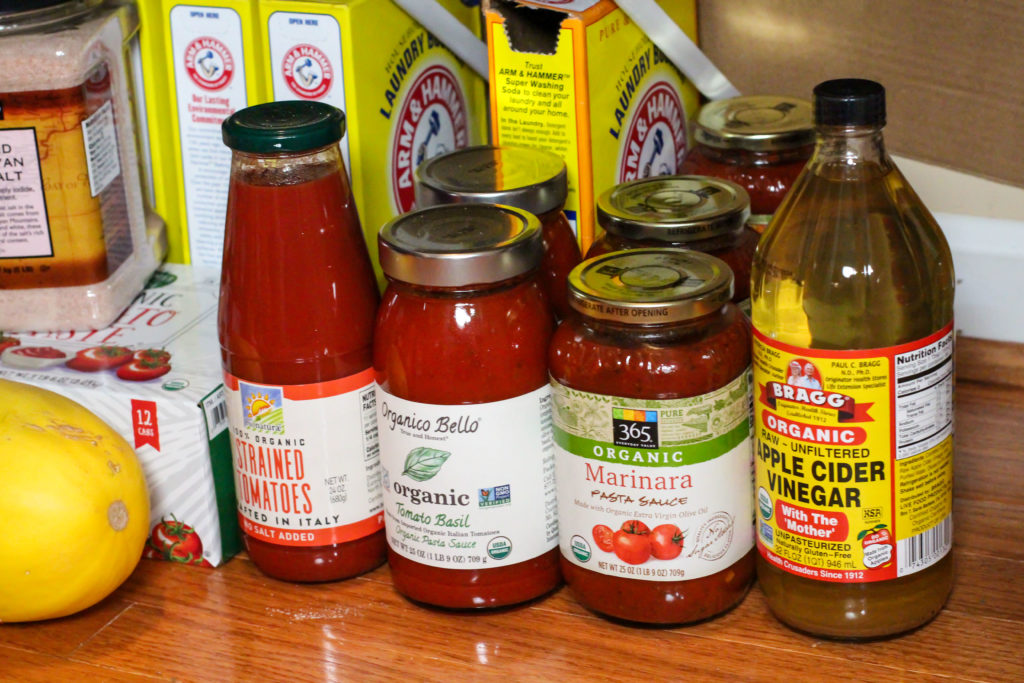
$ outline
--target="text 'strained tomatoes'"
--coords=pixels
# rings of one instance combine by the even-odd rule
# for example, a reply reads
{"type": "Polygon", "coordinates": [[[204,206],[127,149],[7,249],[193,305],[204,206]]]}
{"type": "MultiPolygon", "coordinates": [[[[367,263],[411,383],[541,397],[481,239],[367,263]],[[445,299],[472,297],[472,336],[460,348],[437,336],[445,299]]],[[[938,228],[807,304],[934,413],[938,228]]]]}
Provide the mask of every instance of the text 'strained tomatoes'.
{"type": "Polygon", "coordinates": [[[132,350],[122,346],[104,345],[89,348],[79,351],[76,356],[67,361],[66,365],[70,368],[82,372],[96,372],[120,366],[132,359],[132,350]]]}
{"type": "Polygon", "coordinates": [[[663,524],[654,528],[650,535],[651,553],[655,558],[663,560],[674,559],[681,554],[684,543],[684,538],[680,529],[675,524],[663,524]]]}
{"type": "Polygon", "coordinates": [[[617,557],[624,562],[636,565],[645,563],[651,556],[651,545],[648,533],[644,524],[645,532],[631,532],[623,528],[613,534],[613,548],[617,557]]]}
{"type": "Polygon", "coordinates": [[[593,527],[592,534],[596,545],[602,550],[606,552],[613,552],[613,540],[614,532],[609,526],[601,524],[593,527]]]}

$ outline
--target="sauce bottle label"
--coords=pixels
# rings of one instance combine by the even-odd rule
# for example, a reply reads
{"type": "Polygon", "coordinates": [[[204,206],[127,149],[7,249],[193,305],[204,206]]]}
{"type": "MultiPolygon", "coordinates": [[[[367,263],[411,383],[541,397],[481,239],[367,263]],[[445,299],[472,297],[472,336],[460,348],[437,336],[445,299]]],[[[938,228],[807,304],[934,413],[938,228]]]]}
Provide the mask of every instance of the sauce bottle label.
{"type": "Polygon", "coordinates": [[[857,583],[899,578],[930,566],[950,552],[952,537],[953,435],[953,323],[923,340],[889,348],[849,351],[807,349],[780,343],[755,330],[754,342],[756,494],[758,510],[757,545],[764,560],[792,574],[823,581],[857,583]]]}
{"type": "Polygon", "coordinates": [[[654,581],[681,581],[711,575],[729,567],[753,549],[752,473],[749,405],[750,377],[749,369],[720,389],[700,396],[668,400],[648,400],[580,392],[552,381],[561,546],[562,555],[575,565],[606,575],[654,581]]]}
{"type": "Polygon", "coordinates": [[[276,545],[316,547],[360,539],[383,528],[379,454],[372,368],[354,375],[323,383],[280,386],[252,383],[225,373],[225,387],[239,517],[242,529],[251,536],[276,545]]]}
{"type": "Polygon", "coordinates": [[[387,537],[391,550],[420,564],[449,569],[484,569],[510,565],[533,559],[555,548],[558,538],[549,386],[515,398],[488,403],[463,405],[438,405],[413,402],[396,397],[377,386],[377,400],[387,537]]]}

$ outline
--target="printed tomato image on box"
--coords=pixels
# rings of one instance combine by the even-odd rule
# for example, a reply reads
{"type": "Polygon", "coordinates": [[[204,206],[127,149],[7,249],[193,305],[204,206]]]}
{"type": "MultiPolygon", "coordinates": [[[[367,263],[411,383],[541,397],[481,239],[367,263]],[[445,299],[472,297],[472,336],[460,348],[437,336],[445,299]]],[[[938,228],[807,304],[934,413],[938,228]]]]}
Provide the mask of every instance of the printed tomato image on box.
{"type": "MultiPolygon", "coordinates": [[[[309,99],[327,102],[345,111],[347,128],[340,142],[371,258],[378,274],[376,233],[384,223],[415,206],[413,172],[420,162],[443,153],[486,142],[486,83],[436,36],[425,29],[394,3],[368,0],[260,0],[259,21],[265,32],[266,86],[272,100],[309,99]]],[[[474,33],[480,34],[479,7],[459,0],[441,0],[440,5],[474,33]]]]}
{"type": "MultiPolygon", "coordinates": [[[[617,184],[642,178],[676,174],[689,147],[688,122],[697,112],[698,94],[694,87],[612,0],[486,0],[485,5],[491,67],[490,101],[495,143],[542,147],[561,155],[568,167],[569,195],[565,210],[574,222],[584,252],[595,238],[594,198],[617,184]]],[[[664,11],[693,39],[696,35],[696,4],[690,0],[660,3],[664,11]]]]}
{"type": "Polygon", "coordinates": [[[202,272],[187,266],[164,264],[130,306],[106,329],[0,335],[0,377],[33,384],[58,392],[89,407],[134,447],[148,482],[151,504],[151,532],[144,551],[145,557],[207,567],[220,565],[242,548],[237,521],[227,417],[216,330],[218,280],[214,271],[202,272]]]}

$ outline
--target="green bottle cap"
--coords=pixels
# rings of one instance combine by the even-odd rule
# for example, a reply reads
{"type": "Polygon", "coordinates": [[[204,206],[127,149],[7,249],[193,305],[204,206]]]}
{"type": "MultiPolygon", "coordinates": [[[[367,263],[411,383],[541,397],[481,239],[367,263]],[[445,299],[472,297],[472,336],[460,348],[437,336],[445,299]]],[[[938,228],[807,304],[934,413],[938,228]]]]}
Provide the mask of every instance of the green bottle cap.
{"type": "Polygon", "coordinates": [[[232,150],[257,154],[291,153],[311,151],[338,142],[345,131],[345,115],[341,110],[323,102],[297,100],[265,103],[241,109],[227,118],[222,125],[223,142],[232,150]]]}

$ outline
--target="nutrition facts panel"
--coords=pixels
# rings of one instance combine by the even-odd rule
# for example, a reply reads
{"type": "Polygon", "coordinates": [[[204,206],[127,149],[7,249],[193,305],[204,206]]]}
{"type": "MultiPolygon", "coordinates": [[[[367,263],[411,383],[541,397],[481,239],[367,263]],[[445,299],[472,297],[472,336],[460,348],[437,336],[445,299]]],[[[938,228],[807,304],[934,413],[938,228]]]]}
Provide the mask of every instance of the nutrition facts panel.
{"type": "Polygon", "coordinates": [[[953,424],[953,333],[951,332],[931,344],[894,356],[895,372],[896,454],[897,460],[914,456],[932,448],[950,436],[953,424]]]}

